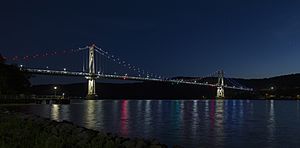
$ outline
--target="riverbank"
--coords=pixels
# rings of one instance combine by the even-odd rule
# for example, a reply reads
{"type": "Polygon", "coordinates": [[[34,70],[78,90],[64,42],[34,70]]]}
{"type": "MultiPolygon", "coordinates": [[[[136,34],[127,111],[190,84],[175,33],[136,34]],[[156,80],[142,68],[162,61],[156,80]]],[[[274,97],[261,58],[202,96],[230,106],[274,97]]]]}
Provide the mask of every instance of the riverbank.
{"type": "Polygon", "coordinates": [[[14,95],[0,95],[0,104],[33,104],[31,103],[38,104],[70,104],[70,98],[64,97],[66,96],[52,95],[45,95],[41,96],[33,95],[29,95],[19,94],[21,95],[16,94],[14,95]]]}
{"type": "Polygon", "coordinates": [[[156,140],[134,139],[125,138],[114,135],[110,133],[105,133],[88,129],[81,127],[75,125],[71,123],[66,121],[60,122],[53,121],[33,115],[16,112],[9,111],[2,107],[0,110],[0,147],[40,147],[51,148],[72,147],[105,148],[113,148],[117,147],[126,148],[165,148],[168,146],[161,144],[156,140]]]}

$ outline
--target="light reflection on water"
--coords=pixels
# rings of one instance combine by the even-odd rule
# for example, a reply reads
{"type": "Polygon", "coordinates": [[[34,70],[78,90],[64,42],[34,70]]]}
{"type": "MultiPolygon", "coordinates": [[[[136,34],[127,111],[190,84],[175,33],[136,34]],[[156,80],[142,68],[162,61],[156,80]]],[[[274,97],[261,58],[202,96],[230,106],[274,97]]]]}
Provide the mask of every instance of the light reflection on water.
{"type": "Polygon", "coordinates": [[[259,147],[284,147],[288,145],[291,147],[300,147],[299,136],[300,129],[299,108],[299,101],[278,101],[240,100],[86,100],[88,101],[78,100],[69,105],[37,105],[9,106],[12,109],[33,113],[59,121],[66,120],[74,122],[76,124],[92,129],[115,133],[125,137],[134,137],[155,138],[164,143],[171,145],[177,144],[187,147],[254,147],[259,145],[259,147]]]}
{"type": "Polygon", "coordinates": [[[51,118],[54,120],[60,120],[60,106],[56,104],[55,104],[51,106],[51,118]]]}
{"type": "MultiPolygon", "coordinates": [[[[65,106],[62,106],[57,104],[53,104],[52,106],[51,104],[50,113],[51,117],[50,118],[57,121],[68,120],[66,121],[70,120],[69,115],[70,110],[70,106],[69,105],[65,106]]],[[[48,108],[43,108],[44,113],[45,112],[48,112],[48,110],[44,110],[48,108]]]]}
{"type": "Polygon", "coordinates": [[[274,111],[274,102],[275,101],[271,100],[269,106],[270,107],[269,110],[269,116],[268,125],[269,133],[269,137],[268,139],[270,143],[270,147],[272,147],[272,143],[271,142],[275,140],[274,133],[276,131],[274,131],[276,127],[275,124],[276,124],[274,111]]]}
{"type": "MultiPolygon", "coordinates": [[[[95,103],[94,100],[87,100],[85,104],[84,103],[85,109],[84,108],[85,112],[85,116],[84,114],[85,119],[85,123],[87,128],[94,129],[96,125],[96,110],[95,105],[97,104],[101,104],[101,102],[95,103]]],[[[101,116],[101,113],[100,114],[101,116]]]]}
{"type": "Polygon", "coordinates": [[[123,100],[122,102],[121,109],[121,121],[120,123],[121,129],[120,131],[122,135],[127,136],[128,136],[128,126],[129,122],[128,124],[129,121],[128,108],[129,110],[128,106],[128,102],[127,100],[123,100]]]}
{"type": "Polygon", "coordinates": [[[224,126],[223,128],[224,120],[224,110],[223,105],[224,101],[222,100],[217,100],[216,103],[215,121],[215,125],[214,126],[215,130],[213,131],[215,131],[216,141],[215,143],[219,145],[217,146],[223,146],[224,144],[224,126]]]}

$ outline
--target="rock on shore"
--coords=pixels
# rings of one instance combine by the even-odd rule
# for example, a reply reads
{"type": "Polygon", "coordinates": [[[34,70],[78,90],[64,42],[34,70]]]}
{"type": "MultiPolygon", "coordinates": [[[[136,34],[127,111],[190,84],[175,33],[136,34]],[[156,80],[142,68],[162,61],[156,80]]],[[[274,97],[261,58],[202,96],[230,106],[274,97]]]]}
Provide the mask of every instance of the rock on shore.
{"type": "Polygon", "coordinates": [[[134,139],[124,138],[113,134],[96,131],[77,126],[71,123],[66,121],[60,122],[53,121],[33,115],[9,111],[5,109],[1,108],[0,111],[0,147],[33,147],[58,148],[67,147],[82,148],[80,147],[89,148],[165,148],[168,146],[161,144],[156,140],[134,139]]]}

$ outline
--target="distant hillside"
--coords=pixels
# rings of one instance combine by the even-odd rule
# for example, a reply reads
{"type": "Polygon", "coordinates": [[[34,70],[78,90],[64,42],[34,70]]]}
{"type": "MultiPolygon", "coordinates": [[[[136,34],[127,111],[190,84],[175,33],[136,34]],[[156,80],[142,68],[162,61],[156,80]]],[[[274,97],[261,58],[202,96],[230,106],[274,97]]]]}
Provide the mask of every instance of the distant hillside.
{"type": "MultiPolygon", "coordinates": [[[[248,87],[253,88],[256,90],[267,89],[271,87],[282,88],[293,88],[300,87],[300,74],[292,74],[288,75],[285,75],[268,78],[258,79],[248,79],[234,78],[229,78],[238,82],[244,86],[248,87]]],[[[203,82],[215,83],[217,82],[217,78],[205,78],[200,81],[203,82]]],[[[199,79],[201,78],[189,77],[175,77],[172,79],[177,79],[190,80],[199,79]]],[[[225,83],[227,84],[229,83],[225,78],[225,83]]]]}
{"type": "Polygon", "coordinates": [[[258,90],[263,89],[267,89],[273,87],[282,89],[287,88],[299,88],[300,86],[300,74],[291,74],[289,75],[285,75],[268,78],[260,79],[235,79],[238,81],[250,87],[254,88],[258,90]]]}
{"type": "Polygon", "coordinates": [[[258,93],[262,96],[270,95],[277,98],[300,98],[300,74],[289,74],[291,75],[286,75],[269,78],[261,79],[237,79],[237,80],[246,85],[253,88],[258,91],[258,93]]]}

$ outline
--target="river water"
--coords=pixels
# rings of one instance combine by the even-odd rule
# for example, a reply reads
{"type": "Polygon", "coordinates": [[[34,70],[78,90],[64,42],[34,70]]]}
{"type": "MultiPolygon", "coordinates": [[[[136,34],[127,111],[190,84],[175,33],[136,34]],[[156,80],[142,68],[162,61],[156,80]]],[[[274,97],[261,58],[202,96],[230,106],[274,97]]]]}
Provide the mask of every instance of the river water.
{"type": "Polygon", "coordinates": [[[140,137],[152,139],[153,138],[157,139],[161,142],[171,146],[175,144],[190,148],[207,147],[224,147],[228,148],[253,147],[300,147],[300,101],[260,100],[85,100],[72,100],[71,105],[26,105],[10,106],[9,108],[20,111],[34,114],[60,121],[65,120],[73,122],[78,125],[91,129],[114,133],[126,137],[140,137]]]}

